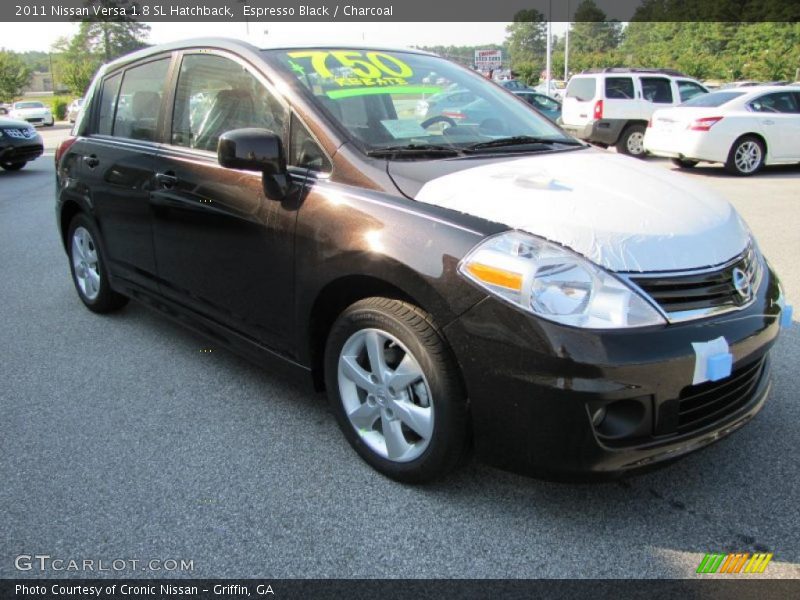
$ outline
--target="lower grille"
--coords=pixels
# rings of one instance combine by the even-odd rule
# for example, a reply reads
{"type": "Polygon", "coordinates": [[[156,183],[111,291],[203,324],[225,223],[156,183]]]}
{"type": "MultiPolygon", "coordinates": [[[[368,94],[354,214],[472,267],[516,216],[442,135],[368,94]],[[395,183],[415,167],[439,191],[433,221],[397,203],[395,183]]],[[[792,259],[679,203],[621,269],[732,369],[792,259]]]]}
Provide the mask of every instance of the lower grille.
{"type": "Polygon", "coordinates": [[[701,428],[716,421],[733,412],[747,403],[751,399],[764,371],[766,356],[757,361],[741,367],[733,371],[729,377],[721,381],[704,383],[686,387],[680,392],[678,406],[678,433],[684,433],[701,428]]]}
{"type": "Polygon", "coordinates": [[[14,162],[31,161],[42,155],[43,151],[43,146],[39,145],[27,145],[29,146],[14,147],[11,152],[4,155],[3,158],[4,161],[14,162]]]}

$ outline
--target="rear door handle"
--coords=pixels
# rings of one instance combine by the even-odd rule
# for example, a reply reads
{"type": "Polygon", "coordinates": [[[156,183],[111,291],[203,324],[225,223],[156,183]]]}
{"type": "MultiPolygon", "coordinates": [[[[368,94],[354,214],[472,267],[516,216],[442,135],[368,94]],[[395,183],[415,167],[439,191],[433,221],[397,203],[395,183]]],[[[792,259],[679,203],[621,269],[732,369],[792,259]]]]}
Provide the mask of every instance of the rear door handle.
{"type": "Polygon", "coordinates": [[[98,157],[94,154],[91,155],[85,156],[84,155],[83,160],[88,167],[93,169],[98,166],[100,162],[98,157]]]}
{"type": "Polygon", "coordinates": [[[178,183],[178,179],[175,174],[171,171],[160,173],[156,173],[155,178],[156,182],[164,189],[171,189],[178,183]]]}

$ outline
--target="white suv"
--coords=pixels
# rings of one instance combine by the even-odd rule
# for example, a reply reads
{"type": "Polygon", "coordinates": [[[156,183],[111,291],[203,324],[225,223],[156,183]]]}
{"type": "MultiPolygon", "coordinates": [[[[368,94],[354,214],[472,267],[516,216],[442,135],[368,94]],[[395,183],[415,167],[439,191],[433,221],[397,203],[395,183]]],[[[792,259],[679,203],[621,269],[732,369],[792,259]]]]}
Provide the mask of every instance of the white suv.
{"type": "Polygon", "coordinates": [[[606,68],[585,71],[572,77],[568,84],[562,108],[562,127],[576,137],[604,147],[615,146],[619,152],[638,157],[644,156],[643,138],[649,120],[655,110],[679,104],[697,95],[709,92],[703,85],[677,71],[666,69],[606,68]]]}

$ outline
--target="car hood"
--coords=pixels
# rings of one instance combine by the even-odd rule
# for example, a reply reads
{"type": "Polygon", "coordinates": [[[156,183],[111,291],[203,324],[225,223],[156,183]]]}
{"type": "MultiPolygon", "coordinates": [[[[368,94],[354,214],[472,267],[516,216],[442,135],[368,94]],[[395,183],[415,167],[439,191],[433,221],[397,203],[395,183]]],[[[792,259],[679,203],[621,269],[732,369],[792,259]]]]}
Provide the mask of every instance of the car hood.
{"type": "Polygon", "coordinates": [[[482,161],[477,165],[469,160],[430,161],[425,169],[411,168],[415,163],[394,161],[389,163],[389,171],[401,192],[419,201],[475,216],[533,234],[568,247],[609,270],[620,272],[645,272],[695,269],[720,264],[741,253],[750,241],[749,230],[733,207],[724,199],[686,177],[631,158],[592,149],[482,161]]]}
{"type": "Polygon", "coordinates": [[[20,128],[27,129],[32,126],[26,121],[18,120],[19,119],[0,118],[0,128],[20,128]]]}
{"type": "Polygon", "coordinates": [[[45,113],[50,110],[46,107],[42,107],[40,108],[29,108],[11,109],[13,113],[18,114],[25,114],[23,115],[32,114],[45,113]]]}

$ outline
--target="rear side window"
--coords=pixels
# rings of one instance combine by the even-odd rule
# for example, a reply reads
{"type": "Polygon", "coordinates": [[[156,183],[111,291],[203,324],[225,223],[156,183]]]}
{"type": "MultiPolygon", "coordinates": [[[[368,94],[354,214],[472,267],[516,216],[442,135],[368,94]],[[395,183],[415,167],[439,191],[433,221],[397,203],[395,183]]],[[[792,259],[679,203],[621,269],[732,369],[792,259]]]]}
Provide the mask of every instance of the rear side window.
{"type": "Polygon", "coordinates": [[[767,94],[755,99],[748,104],[748,108],[756,112],[781,113],[798,113],[798,107],[793,93],[787,91],[767,94]]]}
{"type": "Polygon", "coordinates": [[[673,96],[670,81],[664,78],[650,77],[641,77],[643,99],[653,103],[662,103],[671,104],[673,101],[673,96]]]}
{"type": "Polygon", "coordinates": [[[114,114],[121,78],[121,74],[116,74],[104,80],[101,88],[98,106],[98,112],[97,133],[103,135],[111,135],[113,127],[114,114]]]}
{"type": "Polygon", "coordinates": [[[113,136],[141,140],[152,141],[156,140],[157,129],[160,113],[163,88],[169,66],[170,58],[165,58],[131,68],[125,71],[118,100],[113,132],[113,136]]]}
{"type": "Polygon", "coordinates": [[[608,99],[634,99],[634,87],[632,78],[628,77],[608,77],[605,81],[605,97],[608,99]]]}
{"type": "Polygon", "coordinates": [[[172,120],[172,144],[209,151],[216,151],[219,138],[225,132],[241,128],[264,128],[282,136],[284,132],[285,110],[270,92],[249,72],[240,64],[222,56],[206,54],[184,56],[179,75],[172,120]]]}
{"type": "Polygon", "coordinates": [[[567,87],[566,96],[568,98],[574,98],[580,101],[589,101],[594,98],[596,91],[596,79],[591,77],[585,77],[579,78],[573,77],[570,81],[567,87]]]}
{"type": "Polygon", "coordinates": [[[706,93],[705,89],[696,83],[688,81],[678,81],[677,84],[681,102],[685,102],[696,96],[706,93]]]}

